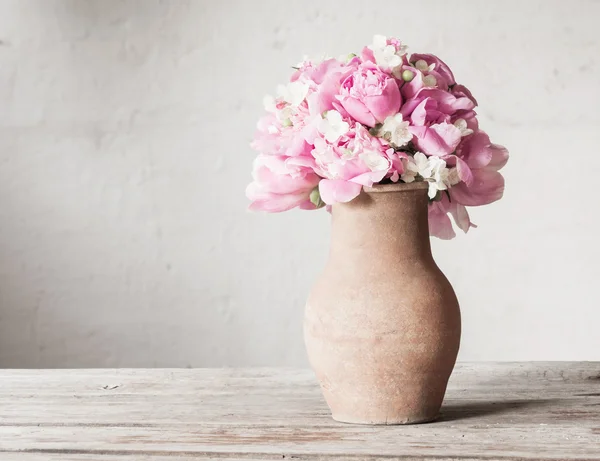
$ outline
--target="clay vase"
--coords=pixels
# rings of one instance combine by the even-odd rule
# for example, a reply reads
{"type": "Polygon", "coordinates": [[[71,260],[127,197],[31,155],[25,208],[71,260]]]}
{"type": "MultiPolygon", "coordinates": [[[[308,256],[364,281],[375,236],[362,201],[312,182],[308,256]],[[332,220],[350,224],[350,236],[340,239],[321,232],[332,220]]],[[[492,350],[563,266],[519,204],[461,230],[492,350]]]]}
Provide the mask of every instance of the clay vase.
{"type": "Polygon", "coordinates": [[[341,422],[367,424],[404,424],[428,422],[437,418],[459,348],[461,324],[459,305],[452,287],[433,259],[429,242],[427,183],[378,185],[364,190],[355,200],[333,206],[330,256],[324,271],[315,284],[309,296],[305,311],[304,334],[309,358],[334,419],[341,422]]]}

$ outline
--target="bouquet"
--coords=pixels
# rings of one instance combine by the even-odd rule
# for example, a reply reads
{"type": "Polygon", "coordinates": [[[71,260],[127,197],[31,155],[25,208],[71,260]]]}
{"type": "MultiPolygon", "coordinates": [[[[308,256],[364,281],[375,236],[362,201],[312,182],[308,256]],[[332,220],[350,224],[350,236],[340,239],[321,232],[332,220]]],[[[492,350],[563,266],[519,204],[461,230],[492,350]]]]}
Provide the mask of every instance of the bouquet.
{"type": "Polygon", "coordinates": [[[407,54],[407,48],[399,40],[377,35],[370,46],[365,47],[359,55],[352,54],[340,59],[304,60],[296,66],[288,84],[278,86],[276,97],[266,96],[264,102],[267,114],[259,120],[257,132],[251,146],[259,152],[253,166],[253,181],[245,191],[251,202],[250,209],[271,212],[282,212],[296,207],[310,210],[352,200],[361,193],[362,188],[379,184],[424,181],[428,183],[430,235],[449,240],[455,236],[450,216],[461,230],[466,232],[473,226],[466,207],[488,204],[502,198],[505,182],[499,171],[508,161],[508,150],[491,142],[488,135],[479,128],[476,111],[477,101],[466,87],[457,83],[449,66],[436,56],[429,54],[407,54]]]}

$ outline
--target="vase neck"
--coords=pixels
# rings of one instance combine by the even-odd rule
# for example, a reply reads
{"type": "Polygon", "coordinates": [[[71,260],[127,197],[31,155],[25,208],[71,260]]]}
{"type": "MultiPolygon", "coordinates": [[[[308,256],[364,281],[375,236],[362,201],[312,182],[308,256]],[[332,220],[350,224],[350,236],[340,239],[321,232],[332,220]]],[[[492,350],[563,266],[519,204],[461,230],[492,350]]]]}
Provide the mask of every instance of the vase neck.
{"type": "Polygon", "coordinates": [[[375,257],[399,259],[431,259],[431,253],[428,224],[428,206],[427,189],[420,188],[385,192],[363,192],[351,202],[336,204],[332,207],[332,236],[331,251],[332,255],[342,252],[347,255],[351,253],[364,258],[368,252],[375,257]]]}

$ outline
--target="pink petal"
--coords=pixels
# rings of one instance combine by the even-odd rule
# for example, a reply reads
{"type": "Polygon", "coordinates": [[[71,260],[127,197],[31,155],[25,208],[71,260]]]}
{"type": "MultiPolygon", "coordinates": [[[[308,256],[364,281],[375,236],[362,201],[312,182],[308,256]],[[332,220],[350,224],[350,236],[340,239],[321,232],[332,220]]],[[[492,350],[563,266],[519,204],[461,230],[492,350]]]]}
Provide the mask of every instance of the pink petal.
{"type": "Polygon", "coordinates": [[[375,64],[376,62],[375,58],[374,57],[373,52],[370,48],[366,47],[364,47],[361,53],[361,57],[364,62],[370,62],[375,64]]]}
{"type": "Polygon", "coordinates": [[[298,207],[299,208],[303,210],[315,210],[316,208],[316,207],[309,199],[299,204],[298,207]]]}
{"type": "Polygon", "coordinates": [[[348,113],[350,116],[360,123],[367,126],[372,127],[376,125],[378,121],[365,105],[357,99],[347,96],[337,96],[337,98],[340,102],[343,107],[348,113]]]}
{"type": "Polygon", "coordinates": [[[467,210],[464,206],[454,201],[450,203],[449,210],[454,220],[457,225],[463,232],[467,233],[470,227],[477,227],[471,223],[469,215],[467,210]]]}
{"type": "Polygon", "coordinates": [[[397,82],[392,78],[388,78],[386,81],[381,95],[373,96],[368,96],[364,98],[364,104],[373,115],[377,121],[382,123],[388,116],[395,115],[399,111],[402,100],[397,82]]]}
{"type": "Polygon", "coordinates": [[[430,126],[430,130],[434,131],[444,140],[445,144],[449,147],[450,151],[449,153],[454,151],[458,145],[461,139],[462,135],[459,129],[453,125],[448,123],[438,123],[430,126]]]}
{"type": "Polygon", "coordinates": [[[453,153],[461,139],[461,131],[453,125],[447,123],[433,124],[429,127],[419,126],[413,126],[409,127],[409,131],[416,137],[416,144],[418,148],[428,155],[442,156],[453,153]]]}
{"type": "Polygon", "coordinates": [[[425,125],[426,119],[427,121],[428,108],[432,103],[435,104],[435,101],[428,98],[426,98],[413,110],[411,116],[410,114],[410,119],[414,125],[421,126],[425,125]]]}
{"type": "Polygon", "coordinates": [[[459,178],[465,183],[469,186],[473,183],[473,174],[467,163],[460,158],[456,156],[456,165],[459,178]]]}
{"type": "Polygon", "coordinates": [[[359,175],[349,180],[350,181],[364,186],[371,187],[374,183],[378,183],[380,181],[385,177],[389,170],[383,170],[379,171],[370,171],[359,175]]]}
{"type": "Polygon", "coordinates": [[[285,163],[286,167],[294,166],[303,167],[314,169],[316,165],[314,157],[310,156],[301,156],[297,157],[286,158],[285,163]]]}
{"type": "Polygon", "coordinates": [[[474,106],[477,106],[478,104],[477,100],[474,97],[468,88],[467,88],[463,85],[457,84],[452,88],[452,92],[455,96],[460,97],[465,97],[471,100],[474,106]]]}
{"type": "Polygon", "coordinates": [[[429,230],[430,235],[445,240],[449,240],[455,237],[456,234],[452,226],[452,224],[447,212],[439,202],[432,202],[428,208],[429,230]]]}
{"type": "Polygon", "coordinates": [[[306,174],[303,176],[293,177],[288,174],[276,174],[266,167],[259,167],[254,173],[255,181],[260,184],[265,184],[268,188],[269,192],[279,194],[292,194],[298,191],[302,191],[311,190],[315,187],[319,180],[317,175],[313,173],[306,174]]]}
{"type": "Polygon", "coordinates": [[[478,131],[464,138],[457,149],[457,155],[465,160],[471,169],[478,169],[486,167],[492,159],[492,150],[489,148],[490,144],[489,136],[483,131],[478,131]]]}
{"type": "Polygon", "coordinates": [[[261,199],[255,200],[250,204],[249,209],[252,211],[279,212],[287,211],[300,205],[306,202],[307,198],[307,193],[298,193],[296,194],[279,195],[277,194],[267,194],[261,199]]]}
{"type": "Polygon", "coordinates": [[[504,179],[502,175],[493,169],[486,168],[473,171],[473,183],[469,186],[462,182],[451,188],[451,194],[452,200],[467,206],[478,206],[488,204],[498,200],[502,197],[504,189],[504,179]]]}
{"type": "Polygon", "coordinates": [[[490,161],[488,167],[495,169],[493,170],[498,170],[505,166],[509,158],[508,150],[504,147],[496,144],[491,144],[490,149],[492,156],[490,161]]]}
{"type": "Polygon", "coordinates": [[[414,97],[423,87],[423,77],[422,73],[413,67],[407,65],[403,65],[401,70],[410,70],[414,75],[413,79],[409,82],[403,84],[401,89],[401,93],[405,101],[409,99],[414,97]]]}
{"type": "Polygon", "coordinates": [[[336,203],[344,203],[350,201],[359,195],[362,189],[362,185],[355,183],[342,180],[336,180],[322,179],[319,184],[319,190],[322,200],[329,205],[336,203]]]}

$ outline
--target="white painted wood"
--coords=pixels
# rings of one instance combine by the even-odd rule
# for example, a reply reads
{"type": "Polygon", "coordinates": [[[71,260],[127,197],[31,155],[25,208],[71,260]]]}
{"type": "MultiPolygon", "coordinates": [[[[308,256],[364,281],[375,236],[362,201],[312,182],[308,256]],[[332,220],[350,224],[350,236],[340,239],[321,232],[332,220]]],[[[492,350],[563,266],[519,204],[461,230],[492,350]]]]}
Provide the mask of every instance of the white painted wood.
{"type": "Polygon", "coordinates": [[[476,459],[497,460],[538,459],[600,460],[600,363],[557,363],[529,363],[459,364],[452,378],[440,420],[436,423],[414,426],[358,426],[341,424],[331,420],[311,372],[306,370],[278,369],[230,369],[10,370],[0,371],[0,460],[33,461],[109,461],[124,460],[167,461],[197,459],[244,460],[273,459],[322,460],[391,459],[449,460],[476,459]]]}

